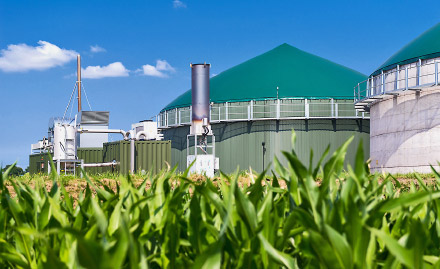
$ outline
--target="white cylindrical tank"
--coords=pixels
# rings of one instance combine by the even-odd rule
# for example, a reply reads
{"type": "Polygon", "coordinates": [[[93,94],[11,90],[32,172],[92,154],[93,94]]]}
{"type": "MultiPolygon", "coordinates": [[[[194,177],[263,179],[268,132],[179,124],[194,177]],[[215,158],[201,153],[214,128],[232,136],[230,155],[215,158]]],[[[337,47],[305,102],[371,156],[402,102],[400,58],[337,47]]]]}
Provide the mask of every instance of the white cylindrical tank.
{"type": "Polygon", "coordinates": [[[404,91],[393,97],[385,98],[372,104],[370,108],[370,148],[371,168],[373,172],[408,173],[412,172],[427,173],[432,172],[430,165],[439,170],[438,160],[440,162],[440,86],[427,87],[420,91],[404,91]]]}
{"type": "Polygon", "coordinates": [[[53,160],[70,159],[76,159],[76,142],[75,138],[76,134],[76,128],[72,125],[66,124],[56,123],[54,127],[54,131],[53,154],[53,160]]]}

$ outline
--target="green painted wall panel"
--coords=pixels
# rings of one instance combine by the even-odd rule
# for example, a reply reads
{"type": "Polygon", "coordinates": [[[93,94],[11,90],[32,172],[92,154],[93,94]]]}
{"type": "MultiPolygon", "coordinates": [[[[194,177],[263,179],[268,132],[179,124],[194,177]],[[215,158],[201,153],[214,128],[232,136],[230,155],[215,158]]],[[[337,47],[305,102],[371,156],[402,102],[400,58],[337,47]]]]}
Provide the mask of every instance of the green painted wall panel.
{"type": "Polygon", "coordinates": [[[29,172],[30,174],[47,173],[48,169],[47,170],[48,165],[49,157],[47,153],[39,153],[37,154],[33,154],[29,156],[29,172]]]}
{"type": "MultiPolygon", "coordinates": [[[[295,129],[297,134],[296,151],[302,161],[308,164],[310,156],[310,148],[314,153],[314,162],[315,164],[330,143],[332,152],[343,144],[353,134],[355,138],[347,151],[347,163],[352,163],[354,158],[359,141],[363,140],[366,160],[369,156],[369,120],[344,119],[332,120],[322,120],[285,120],[279,121],[273,120],[249,122],[236,122],[213,124],[212,128],[216,138],[216,155],[220,160],[220,170],[227,173],[235,171],[239,167],[241,171],[251,168],[259,172],[263,170],[263,158],[265,166],[272,162],[275,155],[285,164],[281,151],[291,151],[291,130],[295,129]],[[266,143],[266,151],[263,157],[262,142],[266,143]]],[[[172,140],[171,150],[172,154],[171,163],[178,166],[179,170],[183,171],[186,167],[186,136],[189,132],[189,126],[181,126],[183,127],[171,128],[163,131],[165,139],[172,140]]]]}
{"type": "MultiPolygon", "coordinates": [[[[146,172],[151,170],[155,174],[162,170],[167,168],[167,164],[171,163],[171,141],[135,141],[135,166],[136,172],[144,171],[146,172]]],[[[126,175],[130,169],[130,160],[131,156],[130,151],[130,141],[117,141],[115,142],[105,143],[103,149],[103,156],[104,162],[111,162],[114,160],[121,164],[114,170],[126,175]]]]}
{"type": "MultiPolygon", "coordinates": [[[[77,152],[78,159],[83,159],[85,164],[86,163],[102,163],[103,161],[103,149],[101,148],[79,148],[78,147],[77,152]]],[[[104,167],[86,167],[85,170],[87,174],[95,174],[102,173],[106,170],[105,169],[104,167]]]]}
{"type": "Polygon", "coordinates": [[[136,164],[135,162],[136,171],[139,172],[143,170],[146,172],[151,170],[155,174],[159,172],[163,169],[167,169],[167,162],[170,166],[171,162],[171,141],[137,141],[135,145],[136,153],[136,164]]]}

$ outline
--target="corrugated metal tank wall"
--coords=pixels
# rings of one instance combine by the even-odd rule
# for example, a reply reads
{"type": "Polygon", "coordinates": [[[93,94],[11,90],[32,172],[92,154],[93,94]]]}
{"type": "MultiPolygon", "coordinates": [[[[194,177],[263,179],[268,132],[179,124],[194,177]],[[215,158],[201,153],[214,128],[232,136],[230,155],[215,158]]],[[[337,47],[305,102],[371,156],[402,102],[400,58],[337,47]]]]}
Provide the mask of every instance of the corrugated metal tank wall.
{"type": "MultiPolygon", "coordinates": [[[[86,163],[102,163],[103,161],[103,149],[101,148],[79,148],[78,147],[77,152],[78,159],[83,159],[85,164],[86,163]]],[[[85,170],[87,174],[95,174],[102,173],[104,172],[106,168],[102,167],[86,167],[85,170]]]]}
{"type": "MultiPolygon", "coordinates": [[[[147,172],[151,170],[153,173],[157,173],[163,169],[167,169],[167,163],[171,164],[171,141],[135,141],[135,164],[136,172],[144,171],[147,172]]],[[[117,141],[115,142],[105,143],[103,147],[103,162],[111,162],[114,160],[121,163],[116,167],[115,171],[125,174],[130,170],[130,141],[117,141]]],[[[107,168],[109,172],[112,168],[107,168]]]]}
{"type": "MultiPolygon", "coordinates": [[[[277,120],[221,123],[212,125],[216,140],[216,156],[220,158],[220,170],[227,173],[234,172],[238,167],[242,170],[249,169],[249,166],[260,173],[263,169],[263,156],[262,142],[265,142],[266,152],[264,156],[264,162],[265,166],[272,162],[275,155],[284,163],[286,163],[280,152],[291,150],[291,129],[295,130],[297,135],[296,152],[304,163],[308,164],[310,156],[310,149],[313,149],[315,165],[329,144],[332,152],[345,142],[350,136],[354,135],[355,139],[348,149],[346,162],[353,164],[358,144],[362,138],[364,144],[365,160],[369,154],[369,120],[340,119],[336,120],[326,119],[319,120],[289,120],[275,121],[277,120]]],[[[177,165],[182,172],[186,167],[186,136],[189,132],[189,127],[183,125],[182,127],[172,128],[163,131],[165,139],[172,139],[172,165],[177,165]]]]}

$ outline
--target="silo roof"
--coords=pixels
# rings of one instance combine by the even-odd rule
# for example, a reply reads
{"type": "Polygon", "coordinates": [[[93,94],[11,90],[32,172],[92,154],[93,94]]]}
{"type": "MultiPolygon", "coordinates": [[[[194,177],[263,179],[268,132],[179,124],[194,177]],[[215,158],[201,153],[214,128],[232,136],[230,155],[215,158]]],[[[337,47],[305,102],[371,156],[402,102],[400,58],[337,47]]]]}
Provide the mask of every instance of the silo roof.
{"type": "MultiPolygon", "coordinates": [[[[306,52],[287,44],[283,44],[275,48],[229,69],[215,76],[210,79],[210,100],[215,103],[273,99],[277,98],[277,87],[279,87],[278,98],[330,98],[349,99],[353,98],[353,87],[360,81],[364,80],[368,77],[358,72],[320,57],[306,52]]],[[[166,106],[162,111],[191,105],[191,90],[188,90],[166,106]]]]}
{"type": "Polygon", "coordinates": [[[420,59],[427,59],[434,58],[440,56],[440,22],[433,27],[429,29],[416,38],[401,49],[393,55],[371,75],[376,75],[382,71],[386,71],[392,69],[398,65],[403,65],[417,61],[420,59]]]}

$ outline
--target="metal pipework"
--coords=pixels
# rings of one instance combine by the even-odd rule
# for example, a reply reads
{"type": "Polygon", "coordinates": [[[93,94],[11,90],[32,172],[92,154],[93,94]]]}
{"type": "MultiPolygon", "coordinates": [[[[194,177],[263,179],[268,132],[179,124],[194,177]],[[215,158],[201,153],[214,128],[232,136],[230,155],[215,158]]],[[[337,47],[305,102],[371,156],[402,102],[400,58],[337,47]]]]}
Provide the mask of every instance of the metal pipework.
{"type": "Polygon", "coordinates": [[[105,163],[85,163],[81,165],[84,167],[108,167],[115,166],[121,164],[118,162],[109,162],[105,163]]]}
{"type": "Polygon", "coordinates": [[[83,128],[77,129],[78,134],[79,133],[119,133],[123,135],[124,140],[128,140],[131,133],[130,131],[128,132],[125,131],[120,129],[81,129],[83,128]]]}
{"type": "Polygon", "coordinates": [[[125,140],[129,140],[129,135],[130,137],[130,173],[134,174],[135,170],[135,141],[137,140],[134,134],[134,131],[132,130],[126,132],[120,129],[83,129],[81,128],[76,131],[79,133],[119,133],[123,135],[124,139],[125,140]]]}
{"type": "Polygon", "coordinates": [[[136,138],[134,136],[134,132],[133,130],[129,131],[130,135],[130,170],[130,171],[133,175],[135,172],[135,142],[136,138]]]}
{"type": "Polygon", "coordinates": [[[82,109],[81,104],[81,59],[80,55],[77,55],[77,83],[78,89],[77,87],[78,95],[78,111],[79,113],[82,109]]]}
{"type": "Polygon", "coordinates": [[[209,78],[210,64],[191,64],[192,76],[192,122],[200,122],[207,117],[209,125],[209,118],[210,108],[209,110],[210,102],[210,95],[209,78]]]}

